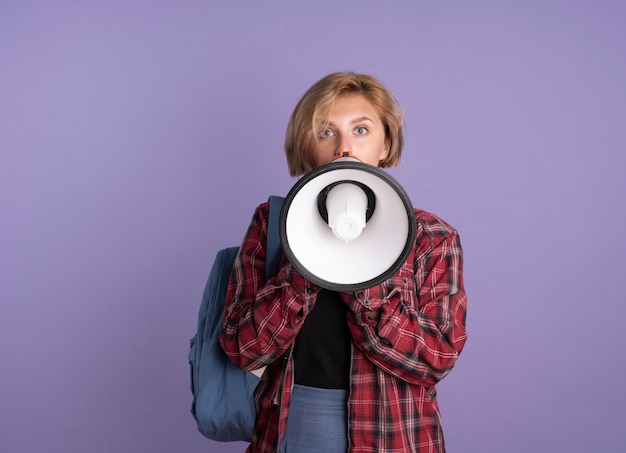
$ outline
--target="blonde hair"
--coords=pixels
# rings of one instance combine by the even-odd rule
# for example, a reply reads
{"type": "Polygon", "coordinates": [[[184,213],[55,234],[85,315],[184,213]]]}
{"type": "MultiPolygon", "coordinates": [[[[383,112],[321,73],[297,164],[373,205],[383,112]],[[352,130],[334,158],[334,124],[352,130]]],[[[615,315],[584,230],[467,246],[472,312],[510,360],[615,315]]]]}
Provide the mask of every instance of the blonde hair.
{"type": "Polygon", "coordinates": [[[290,118],[287,128],[284,147],[291,176],[297,176],[308,172],[316,168],[316,163],[313,149],[318,137],[316,130],[319,124],[319,120],[327,117],[336,99],[346,95],[360,95],[367,99],[377,113],[385,129],[385,136],[389,143],[389,151],[385,159],[379,163],[379,167],[395,167],[399,162],[403,146],[403,117],[400,105],[394,95],[379,81],[370,75],[347,72],[336,72],[325,76],[309,88],[297,104],[290,118]]]}

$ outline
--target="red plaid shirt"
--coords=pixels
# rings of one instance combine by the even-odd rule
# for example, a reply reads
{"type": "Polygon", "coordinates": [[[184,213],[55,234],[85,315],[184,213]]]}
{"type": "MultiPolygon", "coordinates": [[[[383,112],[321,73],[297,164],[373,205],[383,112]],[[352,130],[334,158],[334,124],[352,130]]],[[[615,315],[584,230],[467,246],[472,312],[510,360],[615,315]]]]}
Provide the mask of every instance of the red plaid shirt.
{"type": "MultiPolygon", "coordinates": [[[[340,294],[350,309],[347,320],[353,339],[348,407],[348,431],[349,451],[374,453],[395,452],[441,453],[445,451],[435,384],[450,372],[466,341],[465,321],[466,299],[462,274],[462,250],[457,232],[438,217],[415,208],[417,231],[414,249],[401,269],[380,285],[365,290],[340,294]],[[381,314],[377,321],[367,317],[375,310],[381,314]]],[[[252,370],[268,366],[256,391],[257,423],[248,453],[267,453],[276,451],[285,428],[293,382],[293,361],[290,350],[306,316],[314,306],[319,288],[300,275],[284,257],[277,276],[264,282],[265,250],[269,204],[264,202],[256,210],[231,274],[220,342],[228,356],[243,370],[252,370]]]]}

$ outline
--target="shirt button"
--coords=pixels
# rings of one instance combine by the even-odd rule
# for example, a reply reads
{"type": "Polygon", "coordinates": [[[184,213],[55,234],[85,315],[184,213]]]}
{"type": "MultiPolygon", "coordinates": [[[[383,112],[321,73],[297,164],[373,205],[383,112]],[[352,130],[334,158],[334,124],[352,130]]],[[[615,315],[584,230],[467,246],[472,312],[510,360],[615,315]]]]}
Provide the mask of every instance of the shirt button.
{"type": "Polygon", "coordinates": [[[357,294],[357,298],[359,298],[359,299],[363,298],[364,294],[363,292],[358,292],[357,294]]]}
{"type": "Polygon", "coordinates": [[[308,295],[309,293],[309,295],[313,293],[315,291],[311,288],[307,288],[306,291],[308,295]]]}
{"type": "Polygon", "coordinates": [[[364,301],[364,305],[367,307],[371,306],[370,305],[370,301],[369,299],[365,299],[364,301]]]}
{"type": "Polygon", "coordinates": [[[291,328],[292,326],[291,322],[287,322],[286,325],[287,328],[291,328]]]}

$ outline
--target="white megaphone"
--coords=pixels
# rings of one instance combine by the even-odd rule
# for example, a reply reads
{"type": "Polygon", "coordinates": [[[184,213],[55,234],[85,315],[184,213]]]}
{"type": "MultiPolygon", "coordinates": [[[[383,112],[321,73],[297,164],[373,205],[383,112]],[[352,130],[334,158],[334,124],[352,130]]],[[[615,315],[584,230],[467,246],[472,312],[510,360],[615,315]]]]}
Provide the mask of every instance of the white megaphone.
{"type": "Polygon", "coordinates": [[[285,199],[280,215],[279,231],[282,248],[293,267],[306,278],[321,287],[335,291],[349,292],[370,287],[381,283],[398,270],[407,258],[413,246],[416,230],[413,206],[408,196],[400,184],[387,173],[371,165],[365,164],[347,154],[304,175],[292,188],[285,199]]]}

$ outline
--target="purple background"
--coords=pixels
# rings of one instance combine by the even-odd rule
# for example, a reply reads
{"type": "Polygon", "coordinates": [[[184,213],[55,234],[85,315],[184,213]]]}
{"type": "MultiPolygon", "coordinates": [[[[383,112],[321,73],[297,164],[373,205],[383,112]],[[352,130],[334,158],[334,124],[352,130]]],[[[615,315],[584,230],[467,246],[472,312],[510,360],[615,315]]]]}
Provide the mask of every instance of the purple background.
{"type": "Polygon", "coordinates": [[[285,194],[296,180],[289,178],[281,145],[289,113],[306,88],[331,70],[354,70],[376,74],[402,100],[407,120],[406,147],[400,168],[391,172],[407,189],[415,205],[437,213],[459,229],[466,254],[469,342],[453,373],[438,386],[449,452],[559,452],[622,451],[626,442],[626,355],[624,351],[626,248],[626,5],[619,1],[318,1],[312,2],[170,1],[6,1],[0,5],[0,453],[240,452],[245,445],[212,443],[198,433],[191,415],[187,352],[208,270],[217,248],[240,243],[254,207],[270,194],[285,194]]]}

